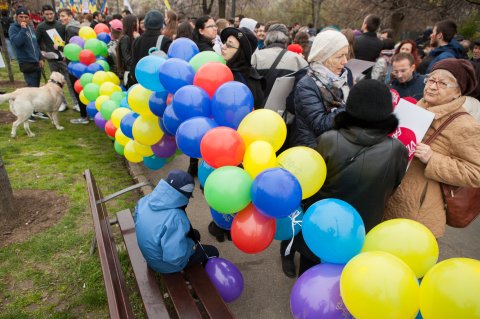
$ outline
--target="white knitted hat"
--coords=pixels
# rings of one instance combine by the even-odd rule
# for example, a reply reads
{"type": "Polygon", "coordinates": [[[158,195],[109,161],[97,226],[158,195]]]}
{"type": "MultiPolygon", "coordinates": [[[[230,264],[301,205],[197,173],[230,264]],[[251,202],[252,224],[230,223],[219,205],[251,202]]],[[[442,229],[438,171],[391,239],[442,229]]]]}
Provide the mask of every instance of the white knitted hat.
{"type": "Polygon", "coordinates": [[[349,45],[347,38],[340,32],[335,30],[327,30],[318,34],[315,38],[312,45],[308,58],[308,62],[314,62],[318,61],[323,63],[324,62],[338,51],[344,47],[349,45]]]}

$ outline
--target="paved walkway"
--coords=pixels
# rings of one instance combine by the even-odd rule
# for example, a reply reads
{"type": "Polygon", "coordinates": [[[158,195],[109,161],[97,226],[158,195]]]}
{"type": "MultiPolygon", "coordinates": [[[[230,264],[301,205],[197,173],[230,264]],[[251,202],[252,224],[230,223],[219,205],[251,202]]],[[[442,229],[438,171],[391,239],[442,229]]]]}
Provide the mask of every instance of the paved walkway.
{"type": "MultiPolygon", "coordinates": [[[[235,264],[243,274],[245,286],[242,296],[229,306],[236,318],[275,319],[291,318],[289,302],[290,292],[296,280],[285,276],[282,272],[279,253],[279,241],[274,241],[267,250],[255,255],[246,254],[237,249],[230,240],[219,244],[208,232],[207,227],[211,219],[208,206],[199,188],[198,180],[196,180],[196,188],[187,210],[188,214],[193,226],[199,230],[202,236],[202,243],[215,245],[220,250],[220,256],[229,260],[235,264]]],[[[449,228],[445,237],[440,240],[441,259],[456,257],[467,257],[480,259],[480,218],[466,229],[455,229],[449,228]]],[[[181,169],[186,170],[189,162],[187,156],[180,156],[160,170],[152,171],[139,164],[130,164],[131,172],[136,181],[149,181],[152,185],[156,185],[160,179],[165,177],[171,169],[181,169]]],[[[150,188],[144,188],[143,192],[150,192],[150,188]]],[[[298,255],[296,261],[298,267],[298,255]]]]}

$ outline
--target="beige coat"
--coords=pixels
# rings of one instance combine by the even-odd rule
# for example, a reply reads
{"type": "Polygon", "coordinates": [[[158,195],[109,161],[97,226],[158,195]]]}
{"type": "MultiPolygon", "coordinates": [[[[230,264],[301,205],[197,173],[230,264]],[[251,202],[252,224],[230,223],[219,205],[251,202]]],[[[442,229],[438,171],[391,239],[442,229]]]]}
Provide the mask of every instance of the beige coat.
{"type": "MultiPolygon", "coordinates": [[[[480,187],[480,124],[471,115],[462,115],[454,120],[430,144],[434,154],[426,165],[414,157],[406,174],[399,187],[389,200],[387,204],[385,218],[389,219],[396,218],[408,218],[421,222],[430,229],[437,238],[444,235],[446,222],[446,214],[439,182],[457,186],[465,186],[480,187]]],[[[422,98],[417,104],[436,114],[435,118],[425,137],[424,141],[452,114],[458,112],[465,112],[463,106],[466,97],[461,97],[447,104],[429,107],[422,98]]]]}

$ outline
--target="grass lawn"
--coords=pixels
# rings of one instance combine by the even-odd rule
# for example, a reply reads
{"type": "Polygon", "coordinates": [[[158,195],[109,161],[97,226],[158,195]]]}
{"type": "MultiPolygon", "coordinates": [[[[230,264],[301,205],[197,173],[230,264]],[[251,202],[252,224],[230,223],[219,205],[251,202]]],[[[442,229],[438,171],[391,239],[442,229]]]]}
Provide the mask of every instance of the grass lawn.
{"type": "MultiPolygon", "coordinates": [[[[82,172],[87,168],[91,169],[104,195],[112,193],[133,184],[128,172],[124,160],[114,152],[112,141],[91,122],[89,125],[74,125],[69,123],[69,119],[80,116],[71,109],[59,115],[60,124],[65,127],[65,131],[57,131],[49,121],[39,120],[29,126],[37,136],[29,139],[21,125],[18,130],[16,139],[10,139],[11,124],[0,125],[0,149],[12,186],[13,190],[52,190],[68,198],[68,209],[60,221],[49,229],[34,236],[23,242],[9,245],[0,249],[0,318],[108,318],[108,310],[99,260],[97,254],[90,256],[88,252],[93,232],[93,226],[91,216],[87,203],[87,195],[82,172]]],[[[106,204],[109,211],[114,212],[127,207],[133,209],[139,195],[131,193],[106,204]]],[[[8,80],[7,69],[0,69],[0,80],[8,80]]],[[[14,63],[15,81],[24,79],[14,63]]],[[[124,253],[120,255],[125,268],[128,263],[124,253]]],[[[0,104],[0,110],[8,110],[8,104],[0,104]]],[[[13,90],[2,85],[1,90],[13,90]]],[[[136,312],[141,316],[139,303],[136,312]]]]}

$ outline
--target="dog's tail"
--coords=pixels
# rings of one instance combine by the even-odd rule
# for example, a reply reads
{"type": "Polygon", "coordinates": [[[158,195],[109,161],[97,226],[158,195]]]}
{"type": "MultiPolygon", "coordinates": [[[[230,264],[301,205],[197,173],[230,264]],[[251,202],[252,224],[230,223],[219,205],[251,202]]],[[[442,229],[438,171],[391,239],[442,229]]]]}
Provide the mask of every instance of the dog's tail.
{"type": "Polygon", "coordinates": [[[9,101],[10,111],[12,113],[15,115],[17,115],[13,107],[13,103],[16,97],[17,96],[12,93],[10,93],[6,94],[0,95],[0,103],[3,103],[9,101]]]}

